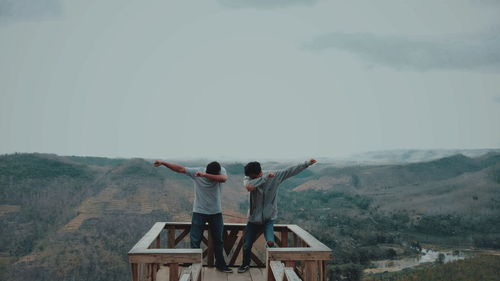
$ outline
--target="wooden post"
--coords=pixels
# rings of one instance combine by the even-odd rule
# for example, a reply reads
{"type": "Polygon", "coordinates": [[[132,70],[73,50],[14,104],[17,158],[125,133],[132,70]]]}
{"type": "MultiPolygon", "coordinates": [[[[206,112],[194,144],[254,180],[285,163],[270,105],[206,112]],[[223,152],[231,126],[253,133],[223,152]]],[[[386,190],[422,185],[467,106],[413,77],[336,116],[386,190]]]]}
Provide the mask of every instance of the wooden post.
{"type": "Polygon", "coordinates": [[[267,276],[266,280],[269,281],[276,281],[272,272],[271,265],[271,260],[270,260],[268,251],[266,251],[266,271],[265,276],[267,276]]]}
{"type": "Polygon", "coordinates": [[[293,235],[293,247],[298,247],[298,239],[297,235],[293,232],[292,231],[293,235]]]}
{"type": "Polygon", "coordinates": [[[286,229],[282,229],[284,230],[281,230],[281,247],[288,247],[288,231],[286,229]]]}
{"type": "Polygon", "coordinates": [[[168,248],[175,248],[175,226],[171,225],[169,225],[168,228],[168,248]]]}
{"type": "Polygon", "coordinates": [[[207,244],[208,250],[207,259],[207,263],[209,267],[213,267],[214,265],[214,254],[213,239],[212,234],[210,230],[208,230],[208,246],[207,244]]]}
{"type": "Polygon", "coordinates": [[[131,266],[132,276],[132,280],[135,281],[139,281],[139,279],[138,264],[136,263],[132,263],[131,266]]]}
{"type": "Polygon", "coordinates": [[[317,275],[318,277],[318,268],[317,261],[304,261],[305,265],[304,268],[303,281],[316,281],[318,280],[317,275]]]}
{"type": "Polygon", "coordinates": [[[326,261],[322,260],[324,261],[318,261],[321,267],[320,274],[320,279],[321,281],[325,281],[327,280],[326,271],[326,261]]]}
{"type": "Polygon", "coordinates": [[[169,264],[169,281],[178,281],[179,276],[178,271],[179,267],[177,263],[173,263],[169,264]]]}
{"type": "Polygon", "coordinates": [[[158,234],[158,237],[156,239],[156,245],[155,245],[157,249],[161,248],[160,234],[159,236],[158,234]]]}

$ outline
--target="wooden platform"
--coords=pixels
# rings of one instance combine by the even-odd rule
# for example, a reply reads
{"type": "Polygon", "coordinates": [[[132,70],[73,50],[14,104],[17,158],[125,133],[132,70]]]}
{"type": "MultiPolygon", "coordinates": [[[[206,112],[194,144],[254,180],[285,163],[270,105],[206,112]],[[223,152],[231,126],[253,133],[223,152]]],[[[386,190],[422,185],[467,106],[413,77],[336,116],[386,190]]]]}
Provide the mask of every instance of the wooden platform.
{"type": "MultiPolygon", "coordinates": [[[[237,273],[237,267],[230,267],[234,270],[232,274],[228,273],[224,273],[217,271],[215,267],[203,267],[203,281],[265,281],[265,268],[250,268],[250,270],[244,273],[237,273]]],[[[169,281],[169,271],[168,267],[164,266],[160,266],[160,270],[158,271],[156,281],[169,281]]],[[[183,270],[180,268],[180,273],[183,270]]]]}

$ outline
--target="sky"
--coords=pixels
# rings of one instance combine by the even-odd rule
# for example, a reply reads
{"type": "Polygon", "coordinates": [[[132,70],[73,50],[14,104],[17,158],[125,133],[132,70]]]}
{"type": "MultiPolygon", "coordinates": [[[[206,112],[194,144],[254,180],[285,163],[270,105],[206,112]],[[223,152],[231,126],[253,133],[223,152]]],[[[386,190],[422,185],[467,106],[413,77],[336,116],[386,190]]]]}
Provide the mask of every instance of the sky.
{"type": "Polygon", "coordinates": [[[378,0],[253,0],[156,1],[90,0],[0,0],[0,153],[33,152],[106,157],[245,159],[284,159],[318,157],[342,157],[360,152],[399,149],[465,149],[500,148],[500,1],[492,0],[378,0]]]}

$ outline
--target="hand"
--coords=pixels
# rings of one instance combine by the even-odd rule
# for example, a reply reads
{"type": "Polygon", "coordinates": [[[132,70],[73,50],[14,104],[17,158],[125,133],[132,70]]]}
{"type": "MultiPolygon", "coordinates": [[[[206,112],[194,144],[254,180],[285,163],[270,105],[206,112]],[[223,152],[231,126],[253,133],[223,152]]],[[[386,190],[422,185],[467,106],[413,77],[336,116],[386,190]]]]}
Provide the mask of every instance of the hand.
{"type": "Polygon", "coordinates": [[[270,178],[271,178],[275,177],[275,173],[270,172],[267,177],[270,178]]]}
{"type": "Polygon", "coordinates": [[[317,160],[313,159],[310,159],[309,161],[309,165],[313,165],[313,164],[317,163],[317,160]]]}
{"type": "Polygon", "coordinates": [[[162,165],[162,161],[157,160],[154,162],[154,166],[157,167],[158,167],[162,165]]]}
{"type": "Polygon", "coordinates": [[[197,177],[205,177],[205,173],[201,172],[196,172],[195,175],[197,177]]]}
{"type": "Polygon", "coordinates": [[[249,184],[245,186],[248,192],[254,191],[256,188],[253,186],[249,184]]]}

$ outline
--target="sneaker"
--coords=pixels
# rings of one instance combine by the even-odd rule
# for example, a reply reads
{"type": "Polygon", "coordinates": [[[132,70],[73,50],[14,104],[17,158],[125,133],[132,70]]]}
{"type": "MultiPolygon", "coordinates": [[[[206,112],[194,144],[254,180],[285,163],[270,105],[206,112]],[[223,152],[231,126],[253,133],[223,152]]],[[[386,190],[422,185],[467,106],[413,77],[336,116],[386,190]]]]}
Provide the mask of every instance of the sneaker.
{"type": "Polygon", "coordinates": [[[218,271],[226,273],[233,273],[233,270],[230,268],[226,266],[225,267],[219,268],[217,268],[218,271]]]}
{"type": "Polygon", "coordinates": [[[274,242],[270,241],[268,241],[267,243],[266,241],[265,248],[274,248],[276,247],[274,242]]]}
{"type": "Polygon", "coordinates": [[[241,265],[238,269],[238,273],[243,273],[249,270],[250,267],[247,265],[241,265]]]}

